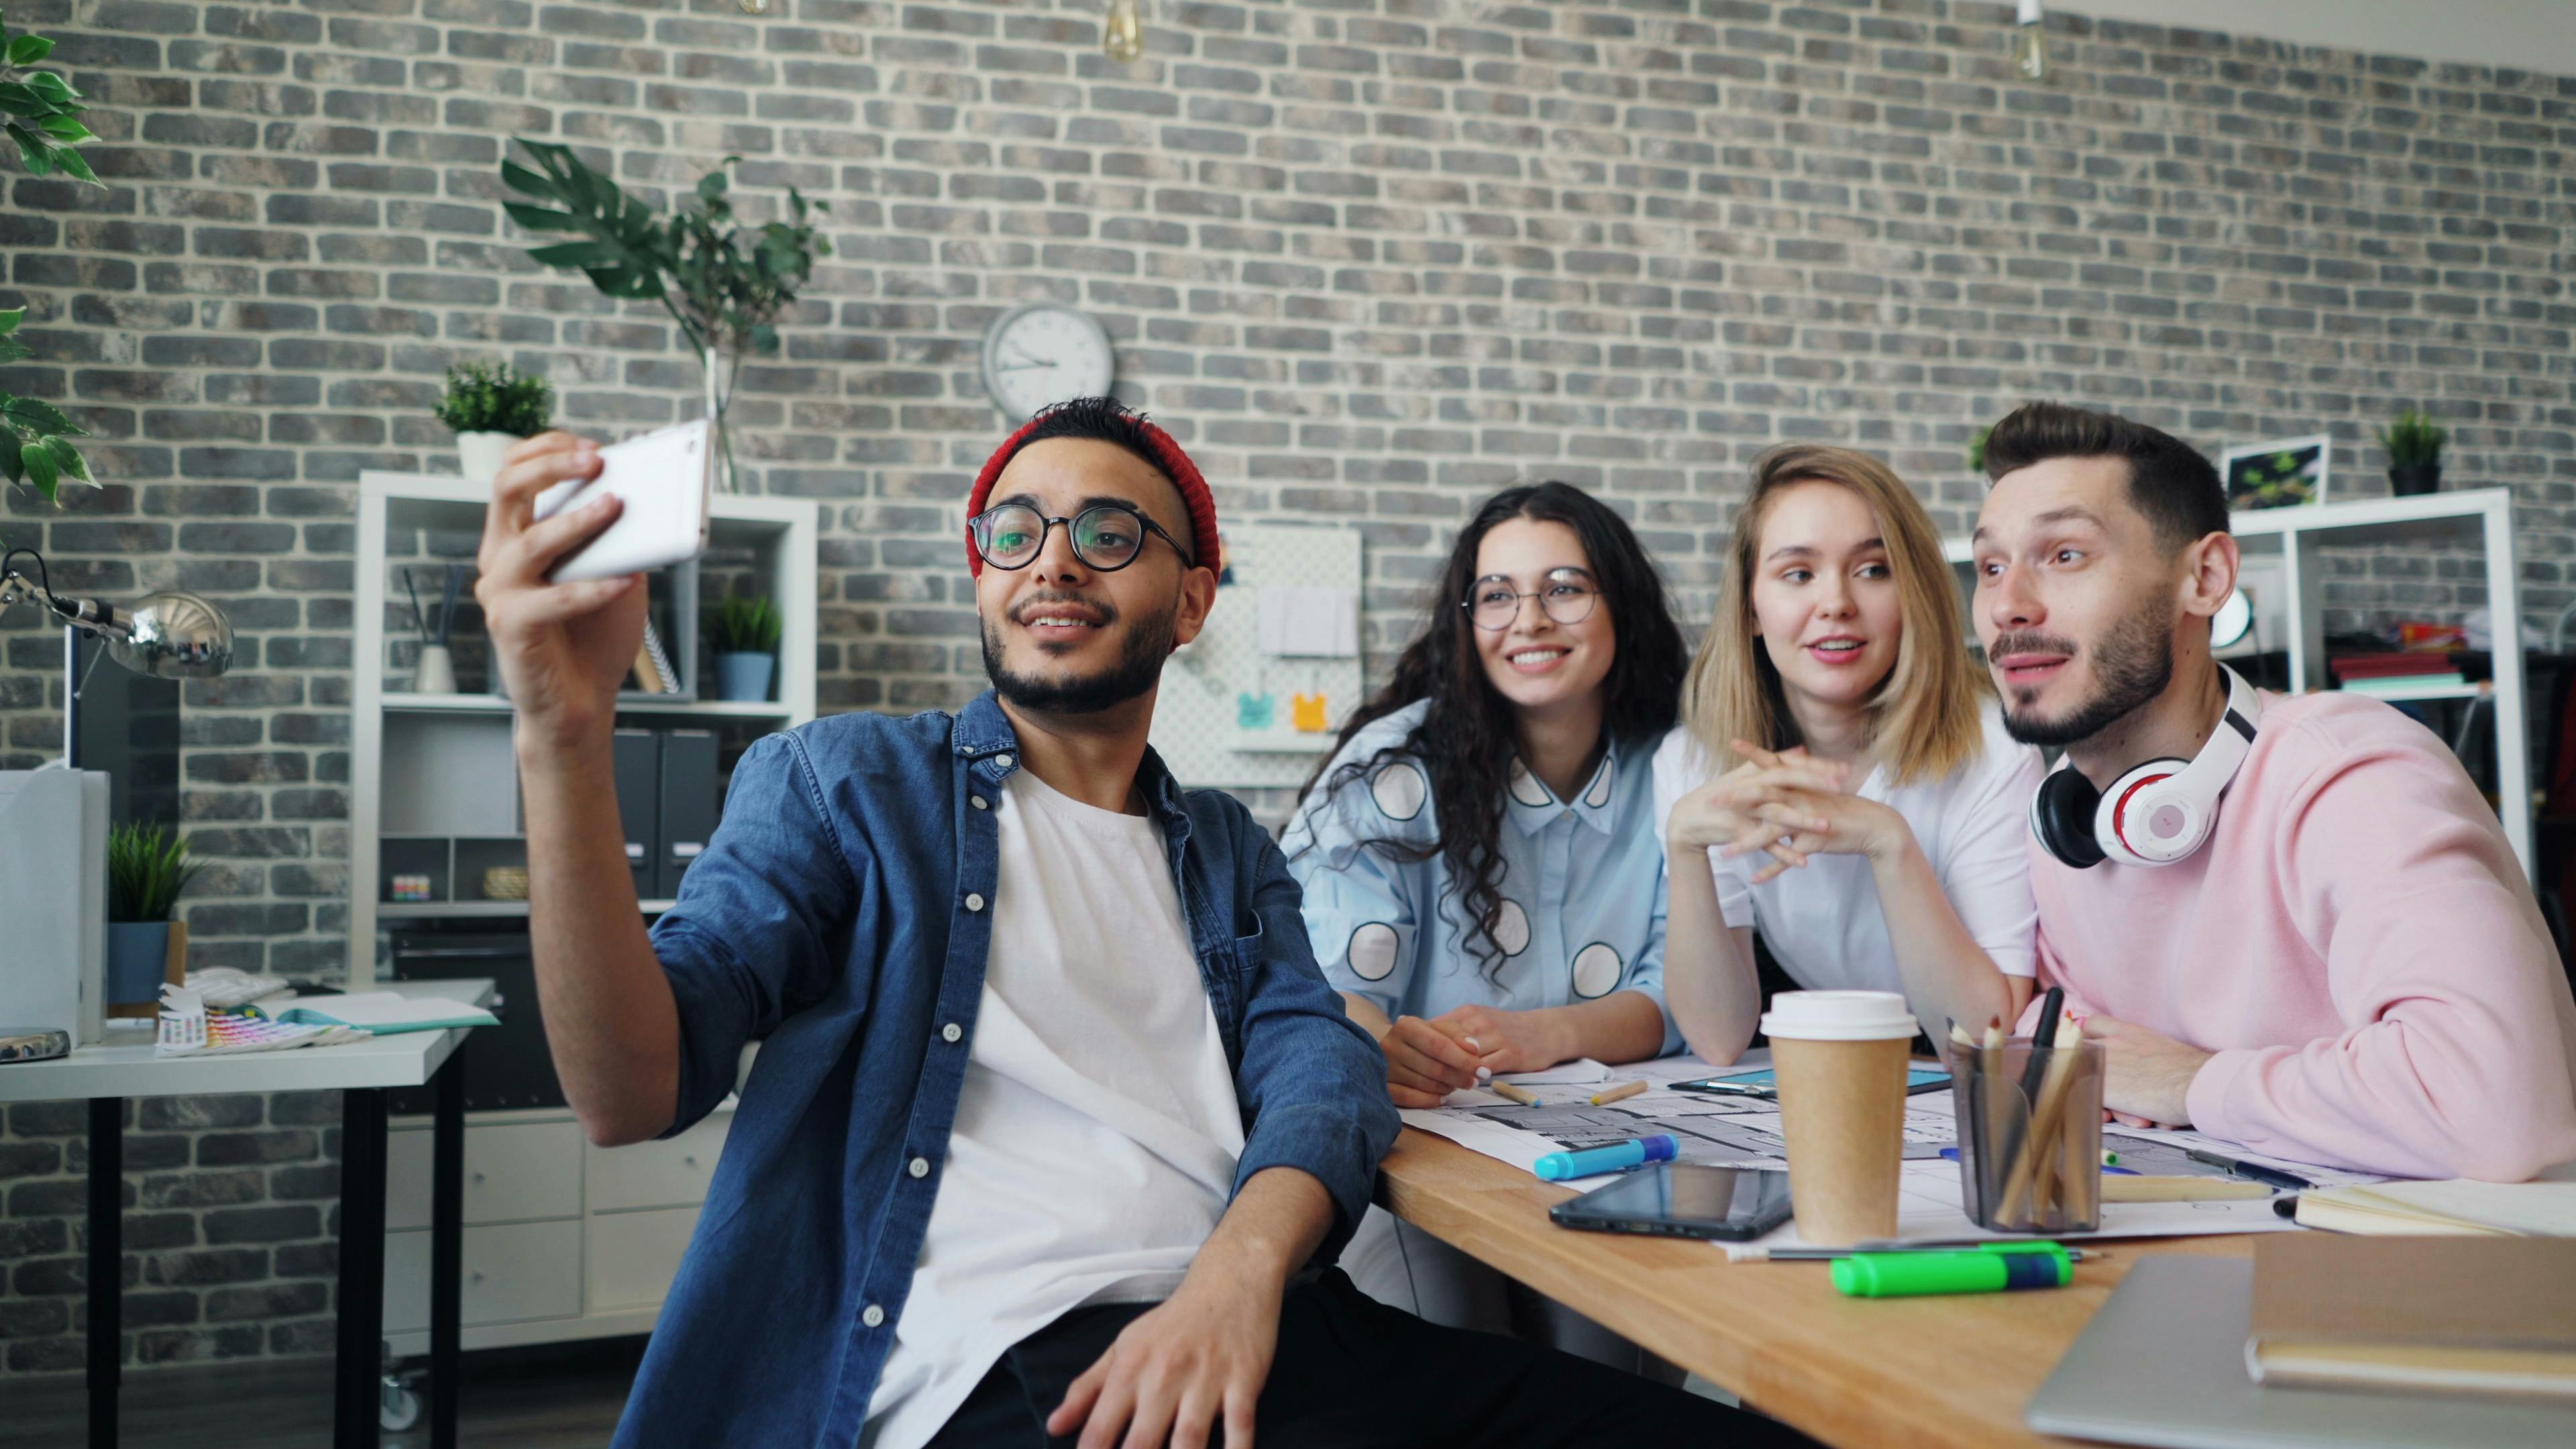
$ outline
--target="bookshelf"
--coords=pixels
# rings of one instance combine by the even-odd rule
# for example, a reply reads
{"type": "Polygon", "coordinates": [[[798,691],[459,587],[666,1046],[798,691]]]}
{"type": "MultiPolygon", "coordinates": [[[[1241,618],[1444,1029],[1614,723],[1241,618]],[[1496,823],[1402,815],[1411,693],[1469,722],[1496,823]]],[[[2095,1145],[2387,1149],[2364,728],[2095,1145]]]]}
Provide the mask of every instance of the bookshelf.
{"type": "MultiPolygon", "coordinates": [[[[486,844],[518,837],[515,770],[508,743],[513,706],[490,690],[424,695],[408,691],[410,600],[395,569],[470,564],[483,527],[489,489],[451,477],[368,471],[361,478],[357,559],[350,814],[349,985],[362,990],[374,983],[385,928],[393,923],[524,919],[526,902],[470,898],[464,882],[447,880],[440,900],[388,901],[380,881],[388,841],[440,839],[486,844]]],[[[707,558],[666,572],[667,616],[680,636],[668,639],[684,687],[709,687],[698,662],[696,607],[701,573],[745,577],[778,603],[783,623],[774,699],[752,702],[621,694],[619,723],[719,729],[737,736],[793,727],[814,718],[819,506],[791,499],[723,495],[712,502],[707,558]]],[[[475,641],[458,641],[468,684],[488,682],[475,641]]],[[[668,900],[645,900],[647,914],[668,907],[668,900]]]]}

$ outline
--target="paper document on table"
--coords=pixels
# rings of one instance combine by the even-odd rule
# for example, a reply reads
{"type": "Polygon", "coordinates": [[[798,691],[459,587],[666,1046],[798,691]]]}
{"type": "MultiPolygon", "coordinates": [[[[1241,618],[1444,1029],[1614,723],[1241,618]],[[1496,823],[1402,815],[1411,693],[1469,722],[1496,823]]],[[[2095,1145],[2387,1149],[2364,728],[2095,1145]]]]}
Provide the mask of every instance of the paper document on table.
{"type": "Polygon", "coordinates": [[[1561,1085],[1593,1085],[1608,1082],[1612,1076],[1610,1068],[1591,1058],[1579,1058],[1542,1070],[1496,1074],[1498,1080],[1522,1086],[1561,1085]]]}
{"type": "Polygon", "coordinates": [[[2383,1176],[2328,1167],[2260,1154],[2209,1136],[2182,1129],[2145,1129],[2105,1124],[2103,1132],[2105,1150],[2119,1154],[2119,1165],[2147,1175],[2225,1176],[2224,1170],[2189,1158],[2188,1153],[2195,1149],[2302,1177],[2317,1186],[2374,1184],[2391,1180],[2383,1176]]]}
{"type": "MultiPolygon", "coordinates": [[[[1578,1103],[1519,1106],[1484,1092],[1456,1092],[1442,1108],[1402,1112],[1404,1122],[1529,1172],[1544,1154],[1597,1147],[1659,1132],[1671,1133],[1680,1144],[1679,1161],[1715,1166],[1786,1168],[1786,1151],[1778,1109],[1772,1103],[1671,1091],[1670,1083],[1710,1074],[1707,1065],[1687,1056],[1619,1067],[1617,1074],[1653,1083],[1648,1092],[1601,1108],[1578,1103]]],[[[1985,1239],[2029,1236],[1981,1229],[1964,1212],[1959,1165],[1938,1155],[1957,1139],[1953,1097],[1946,1091],[1908,1098],[1899,1209],[1899,1237],[1910,1239],[1985,1239]]],[[[2292,1230],[2298,1225],[2276,1213],[2269,1199],[2208,1202],[2103,1204],[2103,1227],[2095,1234],[2062,1234],[2064,1238],[2173,1236],[2292,1230]]],[[[2105,1129],[2105,1144],[2128,1164],[2135,1152],[2144,1173],[2222,1177],[2218,1170],[2185,1158],[2187,1147],[2204,1146],[2244,1160],[2272,1163],[2195,1134],[2162,1130],[2105,1129]]],[[[2318,1182],[2381,1180],[2312,1166],[2284,1165],[2318,1182]]],[[[1758,1241],[1775,1247],[1799,1244],[1793,1224],[1758,1241]]],[[[1611,1179],[1606,1174],[1566,1184],[1585,1191],[1611,1179]]]]}

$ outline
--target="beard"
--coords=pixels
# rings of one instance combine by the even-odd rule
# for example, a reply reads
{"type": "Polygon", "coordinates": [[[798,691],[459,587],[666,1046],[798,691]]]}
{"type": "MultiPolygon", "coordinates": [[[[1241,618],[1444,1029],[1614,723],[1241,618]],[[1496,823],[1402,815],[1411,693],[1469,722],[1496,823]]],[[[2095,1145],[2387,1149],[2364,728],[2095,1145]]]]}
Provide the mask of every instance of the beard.
{"type": "MultiPolygon", "coordinates": [[[[2106,632],[2093,650],[2093,670],[2098,682],[2093,694],[2064,719],[2053,721],[2019,711],[2031,703],[2031,693],[2004,686],[2004,721],[2008,734],[2019,743],[2053,747],[2070,746],[2091,738],[2161,696],[2173,675],[2172,632],[2165,599],[2152,597],[2106,632]]],[[[2023,634],[1998,637],[1988,657],[2019,652],[2076,652],[2071,643],[2045,635],[2023,634]]]]}
{"type": "MultiPolygon", "coordinates": [[[[1003,638],[990,618],[981,622],[982,659],[988,676],[1001,697],[1020,709],[1035,714],[1080,715],[1097,713],[1127,703],[1149,692],[1159,681],[1161,669],[1174,647],[1178,601],[1158,615],[1140,617],[1129,626],[1117,663],[1092,675],[1050,679],[1016,673],[1006,667],[1003,638]]],[[[1067,594],[1040,594],[1022,606],[1078,600],[1103,615],[1101,627],[1116,625],[1121,615],[1104,601],[1067,594]]]]}

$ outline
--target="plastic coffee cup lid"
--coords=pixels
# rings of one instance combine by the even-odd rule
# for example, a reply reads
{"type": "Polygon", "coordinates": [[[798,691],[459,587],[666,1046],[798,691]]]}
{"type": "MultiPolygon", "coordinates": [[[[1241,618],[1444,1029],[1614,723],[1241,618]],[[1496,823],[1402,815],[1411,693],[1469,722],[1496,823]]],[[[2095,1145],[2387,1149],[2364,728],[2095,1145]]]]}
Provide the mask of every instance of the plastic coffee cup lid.
{"type": "Polygon", "coordinates": [[[1798,991],[1778,993],[1761,1019],[1761,1028],[1767,1036],[1796,1040],[1845,1041],[1911,1039],[1919,1026],[1901,993],[1867,991],[1798,991]]]}

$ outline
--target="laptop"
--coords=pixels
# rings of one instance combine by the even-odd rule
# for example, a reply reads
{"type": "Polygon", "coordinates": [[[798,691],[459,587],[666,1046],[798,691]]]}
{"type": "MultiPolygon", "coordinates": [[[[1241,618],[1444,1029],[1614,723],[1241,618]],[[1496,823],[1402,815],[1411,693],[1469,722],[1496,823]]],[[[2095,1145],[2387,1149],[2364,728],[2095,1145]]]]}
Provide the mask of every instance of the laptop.
{"type": "Polygon", "coordinates": [[[2245,1360],[2253,1270],[2251,1259],[2151,1253],[2141,1257],[2030,1402],[2025,1417],[2034,1430],[2082,1439],[2184,1449],[2409,1449],[2523,1449],[2543,1445],[2576,1445],[2576,1408],[2533,1401],[2256,1386],[2245,1360]]]}

